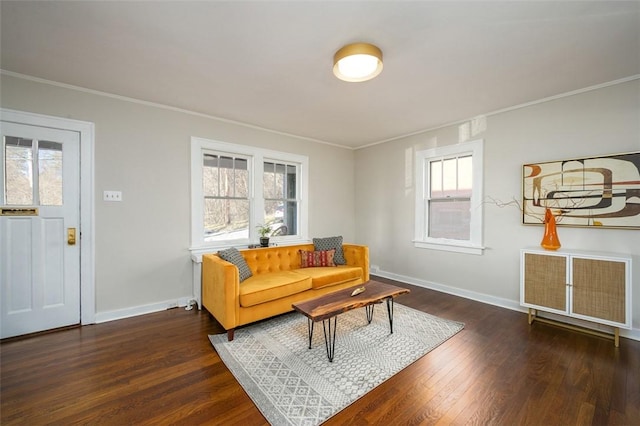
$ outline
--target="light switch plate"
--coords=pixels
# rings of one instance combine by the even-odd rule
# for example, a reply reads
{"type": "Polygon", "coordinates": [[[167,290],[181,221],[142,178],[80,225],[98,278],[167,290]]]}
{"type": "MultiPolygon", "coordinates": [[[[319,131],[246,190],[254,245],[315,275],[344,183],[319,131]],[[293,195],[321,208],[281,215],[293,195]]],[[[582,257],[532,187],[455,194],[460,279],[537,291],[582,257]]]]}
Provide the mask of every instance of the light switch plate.
{"type": "Polygon", "coordinates": [[[111,201],[118,202],[122,201],[122,192],[120,191],[104,191],[103,194],[103,200],[106,201],[111,201]]]}

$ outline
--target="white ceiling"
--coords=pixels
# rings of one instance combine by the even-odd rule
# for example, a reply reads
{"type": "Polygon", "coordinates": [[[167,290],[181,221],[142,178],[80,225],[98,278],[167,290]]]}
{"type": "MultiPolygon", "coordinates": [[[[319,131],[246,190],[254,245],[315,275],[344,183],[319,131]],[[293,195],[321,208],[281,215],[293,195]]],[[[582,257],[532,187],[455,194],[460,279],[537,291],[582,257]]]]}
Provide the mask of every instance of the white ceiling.
{"type": "Polygon", "coordinates": [[[588,1],[520,2],[340,1],[212,1],[127,2],[1,1],[1,68],[8,71],[184,109],[346,147],[360,147],[524,103],[640,74],[640,2],[588,1]],[[384,70],[378,78],[364,83],[346,83],[332,76],[332,54],[345,44],[360,41],[374,43],[384,51],[384,70]]]}

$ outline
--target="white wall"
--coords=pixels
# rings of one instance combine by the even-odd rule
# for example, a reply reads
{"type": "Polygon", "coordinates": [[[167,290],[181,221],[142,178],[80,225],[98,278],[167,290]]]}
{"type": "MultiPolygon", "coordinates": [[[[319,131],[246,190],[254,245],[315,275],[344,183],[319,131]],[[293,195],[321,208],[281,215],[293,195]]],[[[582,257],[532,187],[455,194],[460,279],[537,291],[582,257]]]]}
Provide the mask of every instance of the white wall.
{"type": "MultiPolygon", "coordinates": [[[[371,264],[380,266],[381,274],[516,309],[519,301],[519,248],[539,245],[543,232],[543,226],[521,225],[521,212],[515,208],[500,208],[490,203],[484,205],[484,243],[487,248],[482,256],[445,252],[415,248],[411,242],[414,234],[414,193],[413,154],[415,150],[458,143],[458,125],[453,125],[410,137],[357,150],[356,157],[356,238],[361,243],[369,245],[371,264]]],[[[627,152],[640,150],[640,81],[636,80],[495,114],[488,114],[485,131],[472,138],[484,138],[484,195],[504,201],[521,198],[522,164],[627,152]]],[[[636,335],[640,326],[640,230],[627,230],[559,227],[558,232],[563,248],[629,253],[634,256],[633,299],[633,322],[636,335]]]]}
{"type": "Polygon", "coordinates": [[[309,236],[343,235],[346,241],[354,241],[354,151],[177,111],[10,76],[2,75],[0,79],[0,107],[86,121],[95,122],[95,172],[96,312],[98,318],[110,318],[145,311],[144,306],[161,307],[192,296],[192,268],[190,258],[190,137],[195,136],[227,142],[250,145],[308,156],[310,160],[309,236]],[[123,192],[123,202],[102,202],[103,190],[118,190],[123,192]]]}
{"type": "MultiPolygon", "coordinates": [[[[345,240],[370,245],[371,263],[380,267],[382,274],[517,309],[519,296],[519,248],[539,244],[543,227],[521,225],[519,211],[485,203],[485,255],[477,256],[413,248],[414,200],[413,154],[415,150],[458,143],[458,126],[450,126],[391,142],[353,151],[193,115],[14,77],[0,75],[0,107],[94,122],[96,131],[95,155],[96,229],[96,312],[106,317],[119,310],[134,312],[136,307],[174,301],[191,296],[192,271],[189,256],[190,203],[189,198],[189,145],[191,136],[263,147],[310,156],[310,236],[344,235],[345,240]],[[108,203],[101,201],[103,190],[122,190],[123,203],[108,203]]],[[[640,84],[638,80],[487,116],[487,130],[476,136],[485,139],[485,195],[504,200],[521,197],[521,164],[640,150],[640,84]]],[[[640,329],[640,230],[560,228],[559,233],[563,247],[622,252],[634,254],[633,305],[635,330],[640,329]]]]}

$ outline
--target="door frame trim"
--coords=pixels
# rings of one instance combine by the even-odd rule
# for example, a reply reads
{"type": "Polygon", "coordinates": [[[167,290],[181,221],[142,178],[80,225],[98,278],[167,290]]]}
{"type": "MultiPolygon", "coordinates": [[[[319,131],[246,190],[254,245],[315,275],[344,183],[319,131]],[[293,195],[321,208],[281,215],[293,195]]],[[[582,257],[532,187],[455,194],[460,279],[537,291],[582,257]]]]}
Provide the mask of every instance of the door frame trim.
{"type": "Polygon", "coordinates": [[[79,133],[80,139],[80,231],[81,235],[80,254],[80,319],[82,325],[95,323],[96,310],[95,289],[95,222],[94,161],[95,123],[2,108],[0,108],[0,117],[2,121],[72,131],[79,133]]]}

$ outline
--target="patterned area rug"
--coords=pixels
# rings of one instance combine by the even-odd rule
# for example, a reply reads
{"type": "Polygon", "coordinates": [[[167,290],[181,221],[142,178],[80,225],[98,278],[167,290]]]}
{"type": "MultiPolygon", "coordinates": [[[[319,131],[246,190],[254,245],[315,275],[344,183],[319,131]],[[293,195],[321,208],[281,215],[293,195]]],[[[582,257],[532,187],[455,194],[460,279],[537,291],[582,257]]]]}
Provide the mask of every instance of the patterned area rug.
{"type": "Polygon", "coordinates": [[[376,305],[373,322],[367,325],[364,309],[353,310],[338,316],[334,361],[329,363],[326,353],[322,322],[315,324],[312,349],[308,349],[308,329],[306,316],[294,312],[238,329],[232,342],[228,342],[226,334],[209,335],[211,342],[222,359],[269,422],[274,425],[318,425],[463,329],[463,324],[439,318],[396,303],[394,307],[393,335],[389,333],[389,323],[385,304],[376,305]]]}

